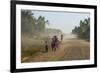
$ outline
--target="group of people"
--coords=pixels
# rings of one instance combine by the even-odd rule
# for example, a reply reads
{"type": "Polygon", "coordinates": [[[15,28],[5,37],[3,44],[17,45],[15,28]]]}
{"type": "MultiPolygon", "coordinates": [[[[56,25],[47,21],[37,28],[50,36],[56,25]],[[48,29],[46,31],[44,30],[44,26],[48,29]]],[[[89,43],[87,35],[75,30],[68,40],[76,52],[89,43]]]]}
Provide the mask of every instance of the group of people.
{"type": "MultiPolygon", "coordinates": [[[[63,35],[61,35],[61,40],[59,41],[57,36],[56,35],[52,37],[51,44],[52,51],[56,51],[57,48],[59,48],[59,44],[61,43],[63,39],[63,35]]],[[[45,52],[48,52],[48,47],[49,49],[48,45],[49,46],[47,41],[45,41],[45,52]]]]}

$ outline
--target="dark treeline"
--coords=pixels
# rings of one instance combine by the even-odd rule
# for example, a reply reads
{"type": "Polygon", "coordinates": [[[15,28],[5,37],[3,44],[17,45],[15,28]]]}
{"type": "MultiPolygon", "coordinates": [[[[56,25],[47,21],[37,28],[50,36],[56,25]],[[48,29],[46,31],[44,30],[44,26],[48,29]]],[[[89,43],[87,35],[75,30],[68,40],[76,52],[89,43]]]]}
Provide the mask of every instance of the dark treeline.
{"type": "Polygon", "coordinates": [[[45,28],[45,25],[50,23],[49,22],[49,21],[44,18],[46,17],[40,16],[36,19],[36,18],[32,12],[31,10],[21,10],[21,30],[22,34],[34,35],[35,34],[36,35],[42,32],[44,32],[45,28]]]}
{"type": "Polygon", "coordinates": [[[87,19],[82,20],[84,21],[80,20],[79,26],[75,26],[75,27],[72,31],[73,34],[75,34],[80,38],[85,39],[89,41],[90,39],[90,18],[85,18],[87,19]]]}

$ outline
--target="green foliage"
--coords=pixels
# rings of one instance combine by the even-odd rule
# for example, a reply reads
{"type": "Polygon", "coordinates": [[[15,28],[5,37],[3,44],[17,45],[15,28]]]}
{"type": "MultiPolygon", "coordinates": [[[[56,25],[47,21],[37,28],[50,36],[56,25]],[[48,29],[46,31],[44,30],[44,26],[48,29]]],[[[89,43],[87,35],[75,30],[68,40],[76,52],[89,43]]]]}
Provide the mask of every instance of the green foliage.
{"type": "Polygon", "coordinates": [[[79,38],[84,38],[82,39],[90,40],[90,18],[85,19],[83,20],[84,21],[80,20],[80,25],[77,27],[76,25],[75,27],[72,31],[73,34],[77,34],[79,38]]]}
{"type": "Polygon", "coordinates": [[[37,18],[33,16],[35,15],[31,12],[33,11],[27,10],[21,10],[21,30],[23,34],[34,35],[35,34],[39,34],[39,32],[44,32],[45,28],[45,25],[49,23],[49,21],[44,18],[46,17],[40,16],[36,19],[37,18]]]}
{"type": "Polygon", "coordinates": [[[22,56],[22,57],[29,56],[33,55],[42,50],[43,46],[43,41],[44,43],[43,38],[33,38],[29,36],[24,34],[24,35],[21,36],[21,48],[22,54],[21,52],[22,56]]]}

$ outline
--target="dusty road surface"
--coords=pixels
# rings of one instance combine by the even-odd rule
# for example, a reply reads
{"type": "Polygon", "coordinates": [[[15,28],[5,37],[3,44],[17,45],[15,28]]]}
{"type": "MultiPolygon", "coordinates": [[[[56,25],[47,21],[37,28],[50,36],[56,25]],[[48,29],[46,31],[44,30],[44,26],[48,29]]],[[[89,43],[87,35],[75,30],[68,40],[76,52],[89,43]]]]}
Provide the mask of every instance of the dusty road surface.
{"type": "Polygon", "coordinates": [[[65,38],[61,44],[60,45],[58,49],[57,48],[57,52],[56,50],[55,52],[50,49],[52,48],[49,48],[49,51],[47,53],[39,52],[32,56],[26,57],[25,56],[22,60],[22,63],[33,62],[39,62],[54,61],[62,61],[66,60],[64,61],[71,60],[85,60],[90,58],[90,43],[86,41],[81,39],[74,38],[70,37],[72,38],[65,38]]]}

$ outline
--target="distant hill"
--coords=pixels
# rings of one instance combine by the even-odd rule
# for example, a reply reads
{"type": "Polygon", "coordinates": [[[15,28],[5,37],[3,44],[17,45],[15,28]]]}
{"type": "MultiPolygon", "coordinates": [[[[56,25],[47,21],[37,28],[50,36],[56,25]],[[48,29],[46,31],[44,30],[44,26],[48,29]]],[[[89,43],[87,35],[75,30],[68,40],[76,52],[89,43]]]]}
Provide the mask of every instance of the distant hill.
{"type": "Polygon", "coordinates": [[[48,34],[49,36],[62,34],[62,31],[58,29],[55,29],[49,28],[45,30],[45,34],[48,34]]]}
{"type": "Polygon", "coordinates": [[[41,33],[41,36],[44,36],[51,37],[55,35],[57,35],[57,36],[62,34],[62,31],[58,29],[46,28],[44,33],[41,33]]]}
{"type": "Polygon", "coordinates": [[[49,28],[45,30],[45,33],[48,34],[48,33],[51,34],[61,34],[63,32],[61,30],[57,29],[55,29],[49,28]]]}

